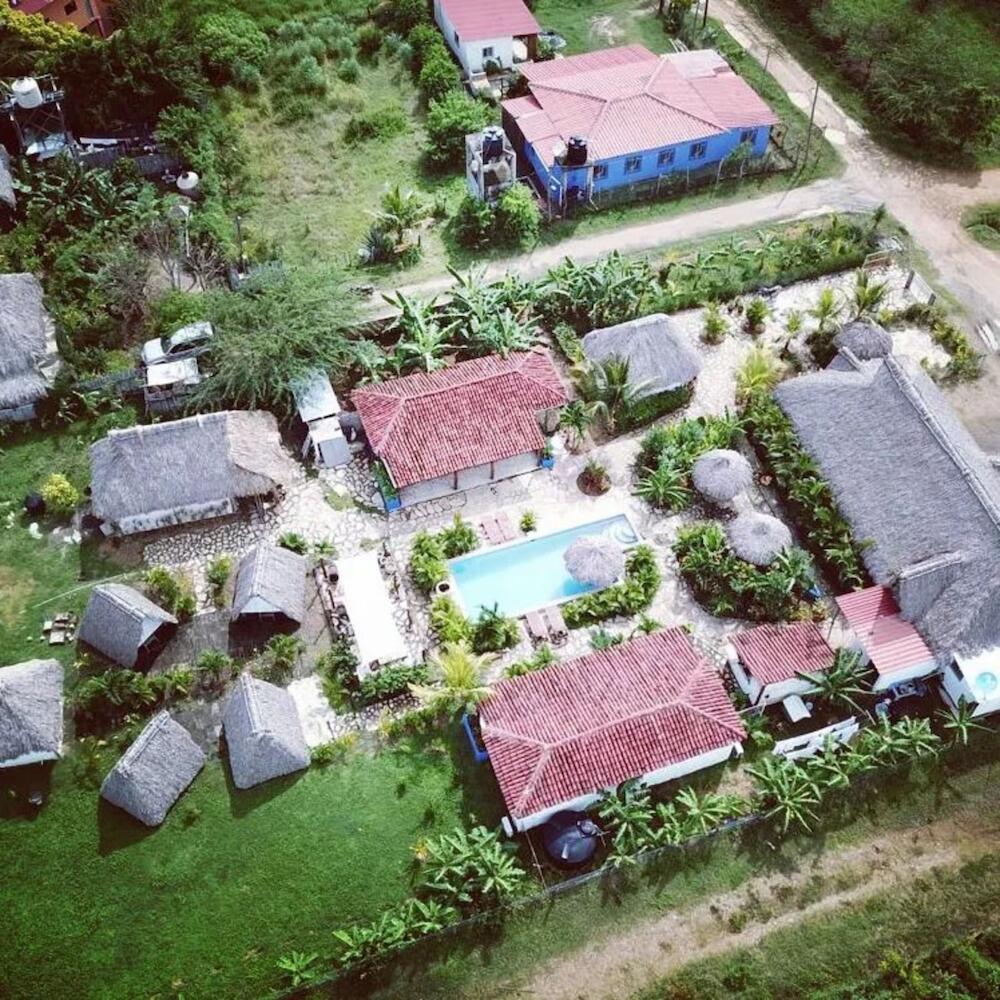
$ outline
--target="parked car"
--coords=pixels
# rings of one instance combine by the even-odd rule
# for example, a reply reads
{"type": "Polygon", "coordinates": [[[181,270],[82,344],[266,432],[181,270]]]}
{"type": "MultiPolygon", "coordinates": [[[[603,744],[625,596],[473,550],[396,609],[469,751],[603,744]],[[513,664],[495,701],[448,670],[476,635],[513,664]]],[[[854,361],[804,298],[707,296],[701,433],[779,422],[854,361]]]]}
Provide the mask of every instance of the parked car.
{"type": "Polygon", "coordinates": [[[143,363],[148,366],[177,361],[199,356],[209,350],[214,333],[211,323],[203,321],[180,328],[168,337],[158,338],[145,342],[141,354],[143,363]]]}

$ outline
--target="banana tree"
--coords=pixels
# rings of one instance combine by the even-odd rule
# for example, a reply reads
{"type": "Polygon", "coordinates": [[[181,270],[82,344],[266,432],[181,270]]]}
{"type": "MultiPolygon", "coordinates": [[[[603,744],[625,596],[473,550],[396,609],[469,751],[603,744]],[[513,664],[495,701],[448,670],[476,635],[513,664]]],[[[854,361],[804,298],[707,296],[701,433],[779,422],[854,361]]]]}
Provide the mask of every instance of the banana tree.
{"type": "Polygon", "coordinates": [[[862,712],[856,699],[871,690],[865,682],[867,671],[862,665],[860,654],[852,650],[838,649],[833,664],[828,670],[813,673],[803,672],[798,675],[810,684],[808,694],[816,696],[834,708],[844,708],[851,711],[862,712]]]}
{"type": "Polygon", "coordinates": [[[822,794],[818,784],[805,769],[784,758],[771,755],[765,758],[758,764],[748,766],[747,770],[756,781],[758,799],[767,817],[778,819],[783,833],[794,824],[807,831],[818,818],[815,808],[822,802],[822,794]]]}

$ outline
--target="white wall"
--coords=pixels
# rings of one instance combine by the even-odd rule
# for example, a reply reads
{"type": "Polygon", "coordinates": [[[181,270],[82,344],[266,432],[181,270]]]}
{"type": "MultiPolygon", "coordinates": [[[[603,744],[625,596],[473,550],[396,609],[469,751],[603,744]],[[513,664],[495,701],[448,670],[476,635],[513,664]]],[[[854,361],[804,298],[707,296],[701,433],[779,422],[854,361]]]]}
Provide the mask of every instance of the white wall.
{"type": "Polygon", "coordinates": [[[468,468],[459,472],[457,478],[457,490],[455,484],[455,477],[451,475],[445,476],[404,487],[398,491],[403,507],[450,494],[458,491],[471,489],[535,470],[539,467],[538,456],[533,452],[528,452],[495,462],[492,467],[489,463],[468,468]]]}
{"type": "Polygon", "coordinates": [[[447,44],[461,64],[466,76],[470,76],[483,71],[485,62],[490,58],[506,68],[514,65],[513,48],[513,40],[511,36],[484,40],[466,41],[459,36],[457,42],[455,29],[442,9],[440,0],[435,0],[434,7],[435,19],[447,44]],[[484,58],[482,52],[489,47],[493,49],[492,56],[484,58]]]}
{"type": "Polygon", "coordinates": [[[994,698],[981,702],[977,700],[971,688],[957,672],[952,664],[941,673],[942,689],[950,706],[956,709],[961,699],[972,709],[974,716],[983,716],[1000,711],[1000,691],[994,698]]]}
{"type": "Polygon", "coordinates": [[[0,761],[0,769],[25,766],[31,764],[57,759],[59,754],[48,752],[34,752],[20,755],[19,757],[4,761],[0,761]]]}
{"type": "MultiPolygon", "coordinates": [[[[883,691],[907,681],[931,676],[939,671],[939,667],[936,661],[932,659],[903,670],[897,671],[887,674],[876,673],[876,679],[872,685],[872,691],[883,691]]],[[[871,659],[859,642],[855,638],[848,648],[860,654],[862,665],[871,665],[871,659]]]]}
{"type": "MultiPolygon", "coordinates": [[[[639,777],[641,783],[648,786],[658,785],[716,765],[725,762],[734,754],[742,755],[742,744],[735,742],[639,777]]],[[[613,785],[606,789],[563,802],[522,819],[514,819],[513,824],[514,828],[523,832],[540,825],[560,810],[583,811],[596,803],[605,793],[615,790],[613,785]]]]}

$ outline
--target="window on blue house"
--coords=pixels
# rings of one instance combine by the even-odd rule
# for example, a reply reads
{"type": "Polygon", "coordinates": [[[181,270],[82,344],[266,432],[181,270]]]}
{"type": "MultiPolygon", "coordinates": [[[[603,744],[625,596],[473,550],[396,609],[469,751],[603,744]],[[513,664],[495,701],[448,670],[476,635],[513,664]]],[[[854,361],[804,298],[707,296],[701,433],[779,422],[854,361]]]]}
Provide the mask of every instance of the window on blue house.
{"type": "Polygon", "coordinates": [[[594,173],[593,175],[595,180],[600,180],[606,178],[608,173],[608,168],[606,164],[596,164],[594,167],[594,173]]]}
{"type": "Polygon", "coordinates": [[[756,142],[758,134],[758,129],[748,129],[742,131],[740,137],[740,144],[747,143],[752,145],[756,142]]]}
{"type": "Polygon", "coordinates": [[[675,153],[674,149],[666,149],[660,151],[658,155],[658,166],[661,167],[668,166],[674,163],[675,153]]]}
{"type": "Polygon", "coordinates": [[[626,159],[625,164],[625,173],[628,174],[639,172],[642,166],[642,156],[634,156],[626,159]]]}
{"type": "Polygon", "coordinates": [[[690,148],[689,157],[691,160],[695,160],[705,158],[707,151],[707,143],[703,141],[692,144],[690,148]]]}

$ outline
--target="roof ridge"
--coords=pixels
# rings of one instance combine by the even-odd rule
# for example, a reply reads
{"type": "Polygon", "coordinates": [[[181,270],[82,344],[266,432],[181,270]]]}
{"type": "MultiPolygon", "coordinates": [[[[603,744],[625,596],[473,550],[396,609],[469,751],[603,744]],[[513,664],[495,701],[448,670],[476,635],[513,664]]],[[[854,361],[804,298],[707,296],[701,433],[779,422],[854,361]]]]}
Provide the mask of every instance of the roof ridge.
{"type": "Polygon", "coordinates": [[[894,382],[936,440],[941,448],[954,464],[993,523],[998,532],[1000,532],[1000,508],[989,493],[979,476],[970,464],[954,445],[938,418],[931,410],[917,389],[915,384],[903,367],[895,358],[890,355],[883,359],[885,365],[894,382]]]}
{"type": "Polygon", "coordinates": [[[116,767],[123,776],[130,776],[133,767],[147,750],[153,739],[172,720],[167,710],[161,710],[147,725],[134,742],[120,759],[116,767]]]}
{"type": "Polygon", "coordinates": [[[116,590],[111,588],[126,585],[112,584],[104,584],[97,588],[98,592],[112,603],[121,611],[133,619],[141,622],[147,617],[146,614],[130,603],[116,590]]]}

